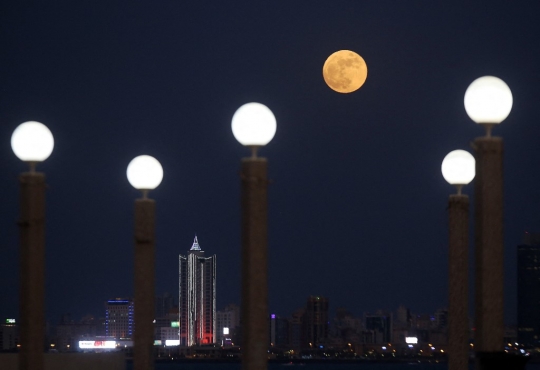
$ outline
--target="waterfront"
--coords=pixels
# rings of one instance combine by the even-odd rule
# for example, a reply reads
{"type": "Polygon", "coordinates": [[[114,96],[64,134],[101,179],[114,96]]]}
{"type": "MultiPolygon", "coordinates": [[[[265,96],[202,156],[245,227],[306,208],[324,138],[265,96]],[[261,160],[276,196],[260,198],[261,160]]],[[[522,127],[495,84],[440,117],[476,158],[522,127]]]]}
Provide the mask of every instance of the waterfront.
{"type": "MultiPolygon", "coordinates": [[[[420,370],[447,370],[447,364],[426,363],[422,364],[416,363],[362,363],[348,364],[326,363],[316,363],[308,364],[300,363],[294,364],[280,363],[268,364],[268,370],[304,369],[305,370],[384,370],[399,370],[403,369],[420,370]]],[[[194,364],[186,363],[160,363],[155,365],[155,370],[241,370],[241,363],[198,363],[194,364]]],[[[129,365],[126,370],[133,370],[129,365]]],[[[471,365],[469,369],[474,369],[471,365]]]]}
{"type": "MultiPolygon", "coordinates": [[[[268,370],[284,370],[291,369],[318,370],[407,370],[447,370],[447,363],[381,363],[353,363],[349,364],[335,363],[312,363],[308,364],[300,363],[295,364],[281,363],[272,363],[268,365],[268,370]]],[[[241,370],[241,363],[156,363],[155,370],[241,370]]],[[[527,365],[526,370],[540,370],[540,363],[536,363],[527,365]]],[[[474,369],[474,364],[469,364],[469,370],[474,369]]],[[[131,363],[125,369],[132,370],[131,363]]]]}

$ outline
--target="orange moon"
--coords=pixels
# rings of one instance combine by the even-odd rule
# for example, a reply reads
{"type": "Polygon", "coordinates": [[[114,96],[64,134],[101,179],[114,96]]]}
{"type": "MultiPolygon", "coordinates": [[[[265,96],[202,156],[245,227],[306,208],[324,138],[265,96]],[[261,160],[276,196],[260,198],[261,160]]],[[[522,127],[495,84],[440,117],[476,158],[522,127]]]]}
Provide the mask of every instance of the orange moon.
{"type": "Polygon", "coordinates": [[[340,50],[329,56],[325,62],[323,68],[323,76],[326,83],[333,90],[340,93],[350,93],[356,91],[364,84],[367,77],[367,66],[363,58],[355,52],[348,50],[340,50]]]}

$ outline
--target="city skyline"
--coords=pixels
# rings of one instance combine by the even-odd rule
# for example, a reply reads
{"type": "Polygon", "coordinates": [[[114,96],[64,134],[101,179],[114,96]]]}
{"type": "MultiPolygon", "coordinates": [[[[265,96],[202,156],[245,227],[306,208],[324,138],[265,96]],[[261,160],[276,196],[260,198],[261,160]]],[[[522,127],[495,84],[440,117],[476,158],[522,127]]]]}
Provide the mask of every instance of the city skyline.
{"type": "MultiPolygon", "coordinates": [[[[320,294],[356,313],[403,304],[417,312],[432,312],[447,301],[447,196],[454,191],[443,179],[439,168],[446,153],[457,148],[473,152],[468,144],[484,131],[469,119],[462,104],[466,87],[479,76],[496,75],[511,88],[515,103],[509,116],[492,134],[504,137],[505,322],[516,324],[516,249],[524,231],[540,231],[538,180],[540,121],[536,102],[540,92],[537,69],[540,5],[526,2],[475,4],[462,0],[450,4],[403,4],[386,0],[374,3],[339,1],[326,5],[296,2],[213,4],[113,4],[97,1],[92,6],[67,2],[26,6],[16,3],[2,4],[0,40],[8,57],[2,60],[0,99],[0,192],[5,195],[0,220],[2,258],[0,262],[0,314],[16,318],[18,311],[18,174],[27,168],[12,154],[9,142],[13,130],[23,121],[36,120],[48,125],[56,141],[52,156],[36,168],[47,175],[46,274],[46,316],[51,322],[67,311],[78,317],[101,310],[104,299],[133,296],[133,200],[140,195],[129,184],[124,173],[130,160],[141,153],[154,156],[164,165],[164,182],[150,196],[156,200],[156,292],[176,291],[176,256],[195,232],[220,256],[218,305],[240,301],[240,158],[250,154],[231,135],[231,118],[238,107],[250,101],[262,102],[274,112],[278,124],[275,138],[258,153],[269,160],[269,310],[280,313],[302,305],[307,295],[320,294]],[[321,74],[325,59],[337,50],[352,49],[364,58],[369,72],[363,86],[352,94],[339,94],[327,87],[321,74]]],[[[473,184],[463,190],[474,201],[473,184]]],[[[471,232],[471,263],[474,246],[471,232]]]]}

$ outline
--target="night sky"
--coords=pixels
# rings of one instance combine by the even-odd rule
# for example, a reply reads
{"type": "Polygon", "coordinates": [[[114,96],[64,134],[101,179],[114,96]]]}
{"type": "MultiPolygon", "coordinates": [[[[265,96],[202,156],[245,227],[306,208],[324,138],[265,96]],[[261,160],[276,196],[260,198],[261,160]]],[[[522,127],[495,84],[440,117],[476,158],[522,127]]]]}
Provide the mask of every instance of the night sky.
{"type": "MultiPolygon", "coordinates": [[[[140,194],[129,185],[125,173],[129,160],[144,153],[158,158],[164,169],[163,183],[149,195],[157,201],[156,292],[178,293],[178,254],[185,254],[197,233],[202,250],[218,256],[217,307],[240,302],[240,159],[250,153],[234,139],[230,126],[232,115],[242,104],[254,101],[267,105],[277,117],[277,134],[260,153],[269,160],[269,285],[270,311],[285,316],[304,304],[309,294],[328,296],[332,309],[343,306],[355,314],[405,305],[415,312],[432,312],[447,305],[447,196],[454,191],[439,172],[442,159],[452,149],[470,150],[470,142],[484,131],[467,117],[463,103],[464,91],[473,80],[486,74],[502,78],[512,90],[515,103],[509,117],[493,132],[505,140],[505,266],[506,322],[516,323],[516,249],[525,231],[540,232],[540,103],[540,4],[528,1],[318,1],[144,1],[70,1],[28,3],[4,1],[0,8],[0,198],[0,317],[18,317],[18,174],[27,168],[12,152],[9,138],[18,124],[32,119],[48,125],[55,138],[54,152],[38,169],[47,175],[46,315],[54,323],[65,312],[77,319],[87,313],[102,317],[106,299],[133,295],[133,202],[140,194]],[[363,88],[351,94],[338,94],[326,86],[321,73],[326,57],[340,49],[351,49],[365,58],[369,73],[363,88]]],[[[473,196],[472,184],[463,190],[473,196]]]]}

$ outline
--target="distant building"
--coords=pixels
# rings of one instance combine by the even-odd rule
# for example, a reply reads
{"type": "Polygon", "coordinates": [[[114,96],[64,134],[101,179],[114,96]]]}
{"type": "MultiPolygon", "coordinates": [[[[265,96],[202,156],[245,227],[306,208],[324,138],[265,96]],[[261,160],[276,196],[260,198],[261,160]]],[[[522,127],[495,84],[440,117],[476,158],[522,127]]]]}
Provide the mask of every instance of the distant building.
{"type": "Polygon", "coordinates": [[[186,256],[179,255],[179,311],[180,333],[180,346],[189,346],[216,343],[216,254],[210,257],[206,257],[200,247],[196,235],[193,244],[191,248],[186,256]]]}
{"type": "Polygon", "coordinates": [[[342,346],[346,343],[360,343],[360,338],[359,334],[361,333],[363,327],[361,319],[354,317],[352,313],[343,308],[337,308],[335,317],[331,323],[330,330],[330,335],[332,338],[335,346],[342,346]]]}
{"type": "Polygon", "coordinates": [[[4,322],[0,323],[0,350],[12,350],[16,349],[19,341],[19,329],[15,319],[5,319],[4,322]]]}
{"type": "Polygon", "coordinates": [[[435,321],[435,327],[440,330],[446,330],[448,326],[448,310],[445,308],[441,308],[443,309],[438,309],[435,313],[434,317],[435,321]]]}
{"type": "Polygon", "coordinates": [[[168,315],[175,305],[174,297],[167,292],[162,295],[155,296],[155,310],[154,314],[156,319],[161,318],[168,316],[168,315]]]}
{"type": "Polygon", "coordinates": [[[269,343],[270,347],[281,348],[287,348],[289,344],[289,322],[287,319],[279,317],[275,314],[271,314],[269,318],[269,343]]]}
{"type": "Polygon", "coordinates": [[[154,339],[163,341],[166,340],[179,340],[179,320],[178,322],[179,311],[177,306],[173,306],[168,313],[160,317],[156,317],[154,325],[154,339]],[[172,339],[173,333],[176,333],[176,337],[172,339]],[[165,339],[164,334],[166,337],[165,339]]]}
{"type": "Polygon", "coordinates": [[[411,327],[411,318],[412,320],[411,314],[409,309],[402,305],[400,305],[396,310],[396,315],[394,316],[395,320],[394,321],[394,325],[395,327],[399,327],[401,329],[407,329],[411,327]]]}
{"type": "Polygon", "coordinates": [[[85,316],[81,321],[76,323],[69,314],[63,314],[59,323],[56,327],[55,349],[61,352],[77,351],[79,349],[78,342],[85,339],[83,338],[95,337],[98,332],[98,324],[91,315],[85,316]]]}
{"type": "Polygon", "coordinates": [[[124,338],[125,339],[133,337],[134,325],[134,309],[133,300],[125,298],[115,298],[107,301],[105,305],[106,307],[106,316],[105,321],[106,331],[105,335],[108,337],[114,337],[118,339],[124,338]]]}
{"type": "Polygon", "coordinates": [[[179,328],[177,327],[161,327],[160,330],[160,340],[164,343],[168,340],[174,340],[178,341],[179,335],[179,328]]]}
{"type": "Polygon", "coordinates": [[[364,314],[364,325],[366,333],[364,335],[364,342],[369,343],[388,343],[392,342],[392,335],[393,331],[392,326],[392,314],[381,311],[379,311],[375,314],[364,314]]]}
{"type": "Polygon", "coordinates": [[[216,311],[216,343],[222,344],[226,338],[230,338],[233,344],[237,340],[237,336],[240,326],[240,309],[238,305],[232,304],[228,304],[223,311],[216,311]]]}
{"type": "Polygon", "coordinates": [[[320,296],[310,296],[307,301],[306,308],[303,319],[303,348],[313,348],[321,345],[326,342],[328,338],[329,320],[329,303],[328,299],[320,296]]]}
{"type": "Polygon", "coordinates": [[[524,244],[517,246],[517,298],[518,330],[517,334],[518,338],[518,343],[532,347],[536,347],[540,346],[540,234],[531,234],[525,233],[524,244]]]}
{"type": "Polygon", "coordinates": [[[289,344],[292,349],[298,351],[300,350],[304,341],[302,329],[303,327],[303,322],[305,314],[305,308],[300,308],[293,313],[288,325],[289,327],[289,344]]]}

